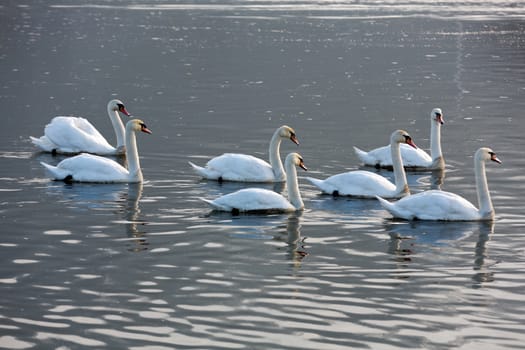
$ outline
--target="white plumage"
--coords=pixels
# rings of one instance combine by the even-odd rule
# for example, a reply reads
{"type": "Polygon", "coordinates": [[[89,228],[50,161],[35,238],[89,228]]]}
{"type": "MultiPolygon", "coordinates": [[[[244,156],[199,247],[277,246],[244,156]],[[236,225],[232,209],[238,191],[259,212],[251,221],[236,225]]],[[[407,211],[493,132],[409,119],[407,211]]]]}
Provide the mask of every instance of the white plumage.
{"type": "Polygon", "coordinates": [[[366,198],[372,198],[376,195],[380,194],[385,197],[390,198],[396,193],[396,186],[383,176],[367,171],[358,170],[334,175],[324,180],[307,177],[310,182],[324,193],[343,196],[350,196],[366,198]]]}
{"type": "Polygon", "coordinates": [[[407,131],[397,130],[391,134],[390,141],[392,157],[394,160],[394,171],[395,185],[380,175],[367,171],[358,170],[335,175],[323,180],[316,179],[308,177],[307,179],[324,193],[335,195],[351,196],[367,198],[374,198],[377,194],[387,198],[394,198],[401,197],[409,193],[406,176],[400,154],[400,143],[406,143],[412,147],[416,147],[407,131]]]}
{"type": "Polygon", "coordinates": [[[270,163],[250,155],[233,153],[227,153],[212,159],[203,167],[198,166],[191,162],[189,163],[197,174],[209,180],[226,181],[253,182],[280,182],[285,181],[286,177],[285,173],[279,152],[282,139],[290,139],[293,143],[299,144],[293,129],[287,126],[280,126],[274,133],[269,146],[269,153],[270,163]]]}
{"type": "Polygon", "coordinates": [[[104,183],[127,182],[129,174],[128,170],[118,163],[113,160],[103,157],[86,153],[62,160],[56,167],[43,162],[40,163],[52,174],[54,179],[61,180],[65,180],[79,182],[95,182],[104,183]]]}
{"type": "Polygon", "coordinates": [[[111,146],[98,130],[86,119],[81,117],[61,116],[55,117],[51,121],[45,128],[44,135],[39,138],[30,137],[32,142],[43,151],[47,152],[67,154],[74,154],[84,152],[102,155],[113,155],[125,153],[124,136],[124,127],[118,112],[130,116],[123,104],[120,100],[110,100],[107,106],[107,112],[113,126],[117,140],[117,147],[111,146]]]}
{"type": "Polygon", "coordinates": [[[271,165],[263,160],[253,156],[244,154],[227,153],[209,160],[205,168],[200,167],[190,162],[190,164],[197,173],[203,177],[209,179],[225,181],[252,182],[272,182],[276,179],[271,165]]]}
{"type": "Polygon", "coordinates": [[[287,189],[289,200],[280,194],[269,190],[257,188],[249,188],[240,190],[220,197],[213,200],[202,199],[216,210],[230,212],[285,212],[301,210],[305,207],[301,197],[298,185],[297,174],[295,166],[298,166],[306,170],[302,157],[296,153],[292,153],[287,156],[285,161],[287,189]]]}
{"type": "MultiPolygon", "coordinates": [[[[416,149],[402,143],[400,149],[404,167],[407,168],[415,168],[420,170],[443,169],[445,165],[443,156],[442,156],[440,136],[441,125],[444,123],[441,108],[434,108],[430,114],[431,124],[430,142],[431,144],[431,155],[429,155],[423,150],[419,148],[416,149]]],[[[367,152],[355,147],[354,148],[355,153],[364,165],[373,166],[380,168],[393,168],[390,144],[367,152]]]]}
{"type": "Polygon", "coordinates": [[[489,160],[501,163],[494,152],[488,148],[480,148],[474,156],[477,194],[480,208],[476,208],[471,202],[456,194],[438,190],[433,190],[427,191],[403,198],[396,202],[390,202],[382,198],[377,197],[383,207],[395,217],[408,220],[431,220],[454,221],[467,221],[490,220],[494,219],[494,212],[488,188],[485,170],[485,162],[489,160]]]}
{"type": "Polygon", "coordinates": [[[64,180],[70,182],[89,182],[104,183],[127,182],[142,182],[143,178],[140,166],[136,143],[135,132],[140,131],[151,134],[151,132],[141,120],[137,119],[133,119],[126,124],[126,155],[129,168],[127,169],[113,160],[100,156],[89,154],[81,154],[61,161],[56,167],[42,162],[41,163],[52,175],[55,180],[64,180]]]}
{"type": "Polygon", "coordinates": [[[215,210],[231,212],[232,211],[247,212],[254,211],[269,211],[273,210],[292,211],[296,210],[294,206],[284,197],[280,194],[269,190],[257,188],[246,188],[220,197],[214,200],[202,199],[212,206],[215,210]]]}

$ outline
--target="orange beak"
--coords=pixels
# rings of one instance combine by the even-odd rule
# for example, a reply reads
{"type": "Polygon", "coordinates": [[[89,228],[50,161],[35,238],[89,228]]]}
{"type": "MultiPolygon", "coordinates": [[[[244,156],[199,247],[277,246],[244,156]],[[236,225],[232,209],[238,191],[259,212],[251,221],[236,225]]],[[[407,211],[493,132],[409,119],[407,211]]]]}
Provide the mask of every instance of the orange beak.
{"type": "Polygon", "coordinates": [[[415,143],[414,143],[410,137],[407,137],[406,139],[406,143],[416,149],[418,148],[415,143]]]}
{"type": "Polygon", "coordinates": [[[127,109],[123,106],[121,106],[119,109],[119,111],[129,117],[132,115],[126,110],[127,109]]]}

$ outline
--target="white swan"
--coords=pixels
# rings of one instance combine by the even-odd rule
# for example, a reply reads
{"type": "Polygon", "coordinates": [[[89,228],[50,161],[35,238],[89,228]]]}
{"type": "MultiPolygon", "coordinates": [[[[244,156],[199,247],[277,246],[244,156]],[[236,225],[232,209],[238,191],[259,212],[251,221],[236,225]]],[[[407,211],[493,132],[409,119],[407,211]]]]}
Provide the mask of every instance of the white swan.
{"type": "Polygon", "coordinates": [[[191,162],[189,163],[197,174],[209,180],[226,181],[253,182],[282,182],[287,180],[279,152],[282,139],[289,139],[296,144],[299,144],[295,132],[291,127],[285,125],[278,128],[274,133],[271,140],[269,148],[269,157],[270,163],[250,155],[233,153],[227,153],[212,159],[203,167],[198,166],[191,162]]]}
{"type": "Polygon", "coordinates": [[[41,163],[53,176],[57,180],[63,180],[67,182],[87,182],[108,183],[123,182],[134,183],[143,181],[143,176],[140,166],[135,133],[141,131],[150,134],[152,133],[140,119],[134,119],[127,122],[125,131],[126,155],[128,166],[128,170],[113,160],[100,156],[85,153],[63,160],[56,166],[52,166],[41,161],[41,163]]]}
{"type": "Polygon", "coordinates": [[[39,138],[30,137],[32,143],[42,150],[46,152],[66,154],[74,154],[84,152],[103,155],[116,155],[125,153],[124,136],[124,126],[120,118],[119,111],[129,117],[130,115],[121,101],[115,99],[108,102],[107,109],[108,115],[112,123],[117,139],[117,146],[113,147],[88,120],[80,117],[62,116],[55,117],[51,121],[45,128],[44,135],[39,138]]]}
{"type": "Polygon", "coordinates": [[[453,193],[437,190],[432,190],[419,193],[402,199],[392,203],[381,198],[377,197],[383,207],[395,217],[408,220],[416,220],[467,221],[492,220],[494,217],[494,212],[488,187],[485,169],[485,162],[489,160],[502,164],[496,155],[491,149],[483,147],[477,150],[474,156],[475,177],[479,207],[479,210],[470,202],[462,197],[453,193]]]}
{"type": "MultiPolygon", "coordinates": [[[[442,112],[440,108],[434,108],[430,114],[431,124],[430,140],[431,152],[430,156],[423,150],[419,148],[415,149],[403,144],[401,146],[401,152],[404,168],[413,168],[423,170],[444,169],[445,164],[441,148],[441,126],[444,122],[442,112]]],[[[354,146],[355,153],[364,165],[374,166],[378,168],[392,168],[392,161],[390,149],[389,145],[366,152],[354,146]]]]}
{"type": "Polygon", "coordinates": [[[223,211],[235,213],[246,212],[288,212],[292,211],[303,210],[304,206],[299,189],[297,177],[296,165],[307,171],[302,158],[298,153],[290,153],[285,160],[287,190],[289,200],[280,194],[270,190],[255,188],[249,188],[240,190],[220,197],[213,200],[202,199],[213,207],[216,211],[223,211]]]}
{"type": "Polygon", "coordinates": [[[377,195],[388,198],[396,198],[409,194],[409,190],[405,173],[400,153],[400,144],[405,143],[415,148],[416,146],[407,132],[403,130],[397,130],[392,133],[390,139],[391,151],[393,160],[395,184],[378,174],[367,171],[358,170],[334,175],[324,180],[317,179],[308,177],[307,179],[315,186],[325,193],[334,195],[351,196],[366,198],[373,198],[377,195]]]}

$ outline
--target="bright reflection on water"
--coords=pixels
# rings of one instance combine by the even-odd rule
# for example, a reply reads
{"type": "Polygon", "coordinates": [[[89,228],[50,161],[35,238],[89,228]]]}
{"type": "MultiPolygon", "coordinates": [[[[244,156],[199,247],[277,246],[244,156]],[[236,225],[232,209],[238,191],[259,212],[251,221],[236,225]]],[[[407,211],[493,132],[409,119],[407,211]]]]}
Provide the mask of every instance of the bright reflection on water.
{"type": "MultiPolygon", "coordinates": [[[[523,152],[525,73],[523,4],[513,1],[444,3],[422,0],[401,2],[375,1],[346,2],[278,1],[152,2],[53,2],[9,3],[0,5],[0,71],[3,77],[0,92],[4,123],[0,131],[0,252],[3,259],[0,268],[0,349],[343,349],[358,348],[381,349],[517,349],[524,343],[525,238],[522,200],[525,195],[523,152]],[[497,220],[493,223],[437,223],[392,221],[375,201],[322,195],[301,177],[310,176],[321,178],[360,167],[351,146],[369,149],[384,145],[392,130],[406,128],[420,147],[429,149],[428,113],[435,107],[442,107],[446,121],[441,133],[447,166],[445,173],[415,172],[407,175],[412,194],[432,188],[456,192],[476,204],[472,157],[478,146],[491,146],[504,163],[486,165],[497,220]],[[113,134],[104,110],[108,99],[120,97],[133,115],[144,119],[154,135],[137,138],[145,184],[68,184],[50,181],[39,162],[57,163],[65,157],[36,153],[27,136],[39,136],[53,115],[78,115],[86,117],[113,143],[113,134]],[[201,198],[211,199],[247,186],[242,184],[199,181],[186,162],[201,164],[224,152],[243,152],[267,159],[269,136],[282,123],[295,127],[301,146],[283,141],[281,153],[301,152],[310,171],[298,173],[306,211],[287,215],[231,215],[211,212],[201,198]]],[[[286,193],[282,185],[252,185],[286,193]]],[[[393,180],[392,172],[367,169],[393,180]]]]}

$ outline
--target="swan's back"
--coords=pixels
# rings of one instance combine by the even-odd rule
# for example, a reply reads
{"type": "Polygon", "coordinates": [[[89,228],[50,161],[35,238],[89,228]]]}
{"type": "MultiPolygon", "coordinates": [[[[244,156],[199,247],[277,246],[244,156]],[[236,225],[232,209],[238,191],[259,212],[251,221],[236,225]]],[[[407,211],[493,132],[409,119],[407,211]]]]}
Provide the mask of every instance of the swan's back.
{"type": "Polygon", "coordinates": [[[481,216],[478,209],[470,202],[464,198],[454,193],[437,190],[431,190],[406,197],[396,202],[391,203],[380,199],[380,201],[383,207],[387,210],[395,217],[411,220],[417,219],[422,220],[462,221],[480,220],[481,216]]]}
{"type": "Polygon", "coordinates": [[[109,144],[105,138],[100,133],[87,119],[79,117],[66,117],[60,116],[54,118],[45,128],[45,136],[58,147],[57,151],[63,153],[73,153],[86,152],[98,154],[107,154],[115,152],[115,148],[109,144]]]}
{"type": "MultiPolygon", "coordinates": [[[[388,145],[366,152],[354,147],[356,154],[364,165],[368,165],[382,167],[392,167],[391,146],[388,145]]],[[[419,148],[416,149],[406,144],[400,144],[400,150],[403,163],[403,166],[409,168],[428,167],[432,165],[432,158],[423,150],[419,148]]]]}
{"type": "Polygon", "coordinates": [[[311,178],[307,178],[310,182],[327,194],[335,194],[345,196],[354,196],[359,197],[372,198],[380,193],[382,197],[392,197],[396,192],[396,186],[382,176],[371,172],[358,170],[334,175],[324,180],[319,180],[311,178]]]}
{"type": "Polygon", "coordinates": [[[290,204],[288,200],[281,195],[275,192],[269,190],[256,188],[247,188],[220,197],[214,200],[207,200],[203,199],[215,209],[217,210],[231,212],[231,211],[248,212],[275,211],[295,211],[296,209],[290,204]]]}
{"type": "Polygon", "coordinates": [[[275,178],[272,168],[266,161],[250,155],[233,153],[227,153],[212,159],[207,163],[206,170],[215,175],[217,179],[221,178],[221,180],[230,181],[257,182],[273,182],[275,178]]]}
{"type": "Polygon", "coordinates": [[[113,160],[107,158],[86,153],[74,157],[68,158],[62,161],[55,167],[45,163],[40,163],[50,171],[55,179],[59,180],[63,180],[70,176],[70,181],[81,182],[97,182],[101,183],[120,182],[129,182],[129,171],[113,160]]]}

